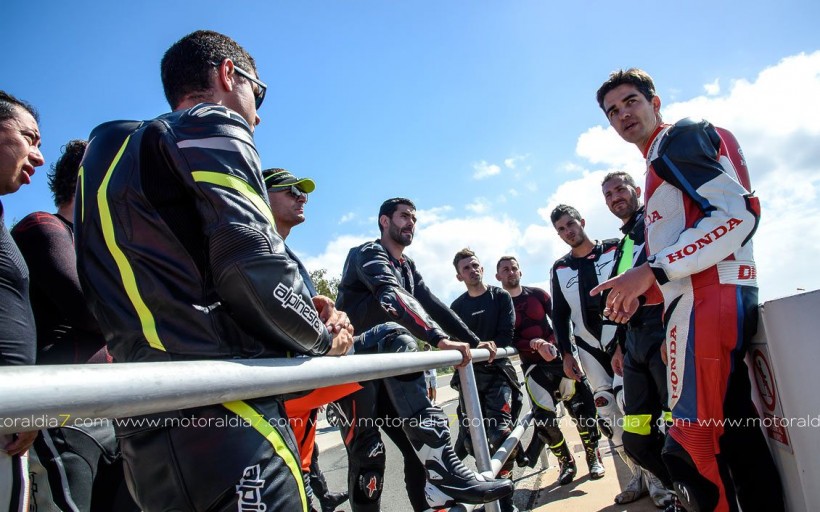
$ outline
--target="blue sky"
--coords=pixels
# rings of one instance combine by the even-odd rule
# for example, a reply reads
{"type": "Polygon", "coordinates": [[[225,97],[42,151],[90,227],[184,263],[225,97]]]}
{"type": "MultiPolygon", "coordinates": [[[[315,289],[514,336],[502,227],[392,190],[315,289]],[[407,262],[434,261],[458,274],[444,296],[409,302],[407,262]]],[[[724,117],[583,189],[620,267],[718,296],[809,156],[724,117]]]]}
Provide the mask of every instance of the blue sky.
{"type": "MultiPolygon", "coordinates": [[[[453,253],[467,244],[478,252],[492,284],[496,259],[513,252],[522,260],[525,284],[545,285],[549,266],[567,250],[545,219],[559,201],[575,205],[587,219],[589,233],[596,238],[616,237],[618,223],[605,208],[598,183],[608,170],[626,169],[642,182],[643,167],[638,151],[615,136],[595,103],[594,92],[612,69],[633,66],[645,68],[655,79],[667,121],[689,116],[704,117],[735,132],[745,151],[765,215],[755,243],[763,299],[820,287],[820,277],[810,261],[820,252],[817,197],[820,180],[820,10],[816,2],[659,2],[440,1],[142,2],[27,2],[6,0],[0,26],[4,39],[4,64],[0,87],[34,104],[40,111],[46,167],[56,160],[68,139],[86,137],[95,125],[113,119],[148,119],[167,111],[159,77],[159,60],[169,45],[191,31],[205,27],[230,35],[251,52],[269,89],[255,138],[265,167],[285,167],[318,183],[307,207],[308,220],[287,240],[310,266],[339,274],[348,247],[377,236],[375,215],[382,199],[399,195],[415,199],[419,209],[418,237],[407,253],[417,261],[430,287],[448,302],[463,290],[450,263],[453,253]]],[[[28,187],[3,199],[7,224],[34,210],[54,211],[42,166],[28,187]]]]}

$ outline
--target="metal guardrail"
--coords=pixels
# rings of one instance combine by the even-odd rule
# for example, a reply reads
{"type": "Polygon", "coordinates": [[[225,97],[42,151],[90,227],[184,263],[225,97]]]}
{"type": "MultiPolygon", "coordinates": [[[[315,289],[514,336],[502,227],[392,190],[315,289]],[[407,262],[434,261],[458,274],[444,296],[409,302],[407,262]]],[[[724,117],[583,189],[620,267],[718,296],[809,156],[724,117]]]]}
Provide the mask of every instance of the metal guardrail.
{"type": "MultiPolygon", "coordinates": [[[[455,350],[394,354],[371,354],[342,357],[166,362],[87,365],[56,365],[0,367],[0,434],[71,425],[106,418],[120,418],[294,392],[345,383],[376,379],[459,364],[461,357],[455,350]]],[[[526,416],[494,457],[490,458],[472,363],[459,370],[466,416],[472,419],[469,427],[479,472],[495,477],[531,420],[531,415],[526,416]]],[[[484,349],[472,349],[473,362],[487,361],[490,353],[484,349]]],[[[514,348],[498,348],[497,359],[518,354],[514,348]]],[[[496,502],[484,506],[491,512],[499,510],[496,502]]],[[[455,510],[472,511],[474,506],[459,505],[455,510]]]]}
{"type": "MultiPolygon", "coordinates": [[[[369,380],[454,365],[461,361],[460,353],[453,351],[304,358],[103,364],[99,365],[57,365],[0,367],[0,434],[40,429],[44,426],[23,427],[26,421],[63,422],[71,418],[119,418],[293,392],[349,382],[369,380]]],[[[483,349],[472,349],[473,361],[486,361],[490,353],[483,349]]],[[[498,358],[507,357],[516,353],[515,348],[498,349],[498,358]]]]}

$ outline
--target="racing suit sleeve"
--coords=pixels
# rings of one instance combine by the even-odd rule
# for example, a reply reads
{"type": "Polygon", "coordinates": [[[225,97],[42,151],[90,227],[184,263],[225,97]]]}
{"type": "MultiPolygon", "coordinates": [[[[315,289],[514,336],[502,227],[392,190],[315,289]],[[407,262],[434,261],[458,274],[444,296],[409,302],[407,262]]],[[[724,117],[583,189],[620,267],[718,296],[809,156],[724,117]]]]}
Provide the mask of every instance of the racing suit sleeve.
{"type": "Polygon", "coordinates": [[[677,241],[656,251],[648,257],[649,264],[660,284],[683,278],[708,268],[723,260],[748,242],[756,230],[760,215],[759,199],[737,182],[738,174],[729,157],[722,150],[722,140],[716,129],[709,123],[684,119],[672,128],[659,149],[659,156],[650,163],[658,176],[680,190],[695,202],[704,215],[697,223],[681,232],[677,241]]]}
{"type": "Polygon", "coordinates": [[[331,347],[332,337],[321,321],[299,272],[297,264],[286,254],[284,242],[277,233],[262,179],[260,162],[251,132],[246,122],[238,114],[222,106],[203,104],[188,111],[189,121],[177,125],[174,136],[163,136],[160,141],[172,167],[191,189],[208,244],[208,259],[215,286],[224,304],[242,328],[264,343],[288,350],[311,355],[324,355],[331,347]]]}
{"type": "Polygon", "coordinates": [[[570,335],[571,331],[571,310],[561,290],[561,287],[554,267],[553,266],[551,280],[551,292],[553,304],[553,309],[552,316],[555,338],[562,353],[572,353],[572,343],[570,335]]]}
{"type": "Polygon", "coordinates": [[[515,319],[515,313],[511,295],[505,291],[501,290],[496,299],[499,308],[497,332],[494,340],[497,347],[508,347],[513,346],[513,339],[515,319]]]}
{"type": "Polygon", "coordinates": [[[367,243],[354,253],[355,259],[346,263],[344,272],[356,272],[358,280],[362,282],[379,302],[382,308],[392,320],[398,323],[410,331],[412,335],[429,343],[435,345],[447,336],[438,325],[430,316],[415,297],[402,288],[391,268],[391,263],[386,252],[378,243],[367,243]]]}
{"type": "Polygon", "coordinates": [[[556,343],[555,336],[553,329],[553,311],[552,300],[549,294],[545,291],[539,289],[537,296],[541,302],[547,317],[547,325],[548,333],[544,339],[554,344],[556,343]]]}

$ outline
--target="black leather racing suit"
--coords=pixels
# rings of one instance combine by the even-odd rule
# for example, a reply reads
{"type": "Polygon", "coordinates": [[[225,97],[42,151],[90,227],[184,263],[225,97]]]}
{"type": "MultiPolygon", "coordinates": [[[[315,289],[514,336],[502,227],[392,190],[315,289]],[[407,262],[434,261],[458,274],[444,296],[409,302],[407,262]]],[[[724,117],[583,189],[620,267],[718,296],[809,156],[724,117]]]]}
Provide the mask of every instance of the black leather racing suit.
{"type": "MultiPolygon", "coordinates": [[[[75,210],[78,272],[86,298],[104,333],[111,354],[120,362],[277,357],[293,352],[320,356],[330,350],[331,336],[321,322],[295,264],[286,254],[284,243],[275,230],[262,179],[259,160],[250,127],[239,114],[216,104],[200,104],[190,109],[166,114],[148,122],[119,121],[102,124],[92,132],[81,170],[75,210]]],[[[224,510],[265,505],[268,510],[306,510],[307,503],[293,436],[287,425],[279,396],[159,414],[159,427],[147,427],[142,416],[117,425],[128,477],[142,510],[224,510]],[[254,426],[187,428],[180,425],[180,416],[216,423],[245,418],[254,426]]]]}
{"type": "MultiPolygon", "coordinates": [[[[378,426],[390,437],[403,454],[408,496],[415,511],[430,508],[425,498],[426,474],[403,430],[394,418],[411,418],[430,405],[422,372],[405,375],[361,383],[362,389],[338,401],[345,417],[341,424],[349,458],[350,503],[354,511],[379,510],[385,463],[384,448],[378,426]]],[[[358,333],[386,323],[397,322],[417,338],[425,340],[434,346],[449,333],[455,338],[477,347],[479,340],[450,309],[430,292],[410,257],[395,260],[377,240],[351,249],[344,265],[336,303],[337,308],[347,313],[358,333]]],[[[414,345],[395,347],[393,351],[418,349],[414,345]]],[[[380,346],[381,351],[392,350],[380,346]]]]}
{"type": "MultiPolygon", "coordinates": [[[[661,480],[667,488],[671,488],[672,482],[661,456],[665,435],[658,428],[659,418],[669,418],[666,366],[661,359],[660,348],[665,336],[662,317],[664,304],[652,304],[646,303],[635,312],[626,326],[620,326],[616,336],[623,352],[623,402],[624,424],[623,443],[625,451],[641,466],[651,472],[661,480]]],[[[645,209],[642,205],[633,215],[628,222],[620,228],[624,236],[619,243],[612,275],[617,275],[646,261],[645,240],[645,209]]]]}

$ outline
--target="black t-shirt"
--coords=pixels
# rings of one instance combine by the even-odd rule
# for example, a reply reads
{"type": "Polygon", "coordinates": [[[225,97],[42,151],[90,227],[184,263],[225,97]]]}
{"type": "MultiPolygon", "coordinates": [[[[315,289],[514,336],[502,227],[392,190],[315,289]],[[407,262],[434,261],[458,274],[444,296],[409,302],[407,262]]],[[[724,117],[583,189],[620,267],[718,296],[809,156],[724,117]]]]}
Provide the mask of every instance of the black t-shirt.
{"type": "Polygon", "coordinates": [[[35,362],[36,341],[35,324],[29,300],[29,273],[25,261],[5,226],[2,203],[0,201],[0,365],[29,365],[35,362]]]}
{"type": "Polygon", "coordinates": [[[498,287],[490,285],[485,293],[477,297],[472,297],[466,292],[460,296],[452,303],[451,308],[462,320],[472,332],[476,334],[482,341],[493,340],[499,348],[512,346],[515,316],[511,297],[506,291],[498,287]]]}

